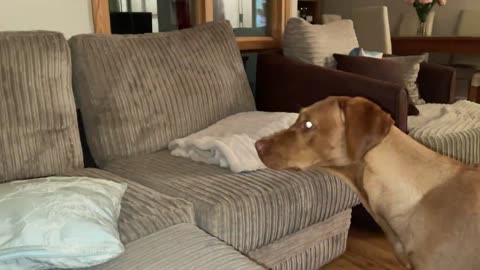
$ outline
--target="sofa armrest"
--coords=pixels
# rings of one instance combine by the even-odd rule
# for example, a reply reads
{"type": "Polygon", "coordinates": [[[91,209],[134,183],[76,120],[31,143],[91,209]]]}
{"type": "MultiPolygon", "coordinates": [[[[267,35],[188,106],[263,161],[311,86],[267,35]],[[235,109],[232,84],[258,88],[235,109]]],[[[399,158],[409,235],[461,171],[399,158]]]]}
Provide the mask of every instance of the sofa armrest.
{"type": "Polygon", "coordinates": [[[407,114],[408,104],[407,93],[401,86],[353,74],[303,63],[287,58],[277,52],[269,52],[267,53],[259,54],[257,62],[257,80],[256,99],[257,109],[264,111],[275,111],[298,112],[300,108],[310,105],[329,96],[361,96],[371,100],[379,105],[392,116],[397,127],[406,132],[407,128],[407,114]]]}
{"type": "Polygon", "coordinates": [[[455,97],[456,77],[456,72],[454,68],[435,64],[423,62],[425,63],[422,63],[417,81],[421,97],[428,103],[443,103],[448,104],[453,102],[455,97]]]}

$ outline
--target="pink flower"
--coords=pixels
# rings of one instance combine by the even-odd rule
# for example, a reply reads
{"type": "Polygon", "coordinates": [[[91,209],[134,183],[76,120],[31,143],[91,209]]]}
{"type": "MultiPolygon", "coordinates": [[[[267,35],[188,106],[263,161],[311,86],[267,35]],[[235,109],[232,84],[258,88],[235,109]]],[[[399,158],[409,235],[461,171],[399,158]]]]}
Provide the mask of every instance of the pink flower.
{"type": "Polygon", "coordinates": [[[447,4],[447,0],[438,0],[438,4],[441,6],[445,6],[447,4]]]}
{"type": "Polygon", "coordinates": [[[427,4],[432,3],[433,0],[418,0],[419,3],[423,4],[427,4]]]}

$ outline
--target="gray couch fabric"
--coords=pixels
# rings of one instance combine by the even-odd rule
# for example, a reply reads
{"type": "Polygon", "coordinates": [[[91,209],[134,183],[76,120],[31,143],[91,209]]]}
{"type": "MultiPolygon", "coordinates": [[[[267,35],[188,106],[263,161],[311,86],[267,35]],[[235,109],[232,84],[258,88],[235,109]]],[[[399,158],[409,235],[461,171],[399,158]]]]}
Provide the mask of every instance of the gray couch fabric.
{"type": "Polygon", "coordinates": [[[213,237],[191,224],[179,224],[158,232],[140,240],[131,243],[126,246],[126,251],[121,257],[101,265],[88,269],[109,270],[130,270],[134,269],[149,270],[248,270],[260,270],[264,268],[250,260],[234,249],[221,241],[213,237]]]}
{"type": "Polygon", "coordinates": [[[84,168],[71,83],[72,73],[69,47],[62,34],[49,32],[4,32],[0,34],[0,182],[52,175],[87,176],[129,183],[123,199],[119,223],[120,236],[128,249],[121,256],[94,269],[263,269],[260,265],[275,269],[316,269],[344,251],[351,207],[359,203],[351,190],[335,177],[314,172],[300,172],[263,170],[247,173],[235,174],[225,169],[171,156],[164,148],[173,139],[198,131],[231,114],[256,109],[230,24],[223,21],[177,32],[132,36],[106,36],[80,35],[71,40],[75,90],[78,94],[89,146],[97,162],[104,170],[84,168]],[[252,260],[239,253],[249,254],[252,260]]]}
{"type": "Polygon", "coordinates": [[[151,189],[108,172],[97,169],[82,169],[69,172],[62,175],[75,176],[84,176],[110,180],[118,182],[127,182],[128,187],[122,199],[121,213],[118,222],[121,239],[124,244],[127,244],[138,239],[145,237],[174,225],[184,223],[194,223],[193,208],[192,204],[185,200],[179,198],[175,198],[156,192],[151,189]]]}
{"type": "Polygon", "coordinates": [[[51,32],[0,32],[0,183],[10,180],[33,178],[59,173],[64,171],[82,167],[83,163],[75,106],[71,83],[71,68],[70,51],[66,41],[62,34],[51,32]]]}
{"type": "Polygon", "coordinates": [[[187,159],[171,156],[167,150],[130,159],[111,162],[104,169],[113,173],[135,181],[170,196],[182,198],[193,203],[194,207],[196,224],[202,229],[226,242],[242,252],[249,252],[320,221],[325,220],[334,215],[358,204],[358,198],[348,187],[335,177],[314,172],[303,172],[262,170],[249,173],[234,174],[230,171],[219,167],[193,162],[187,159]]]}
{"type": "Polygon", "coordinates": [[[351,210],[349,209],[333,216],[326,220],[310,226],[300,231],[285,237],[273,243],[247,254],[253,260],[265,266],[269,269],[278,270],[318,269],[327,264],[337,257],[344,253],[346,249],[348,232],[350,225],[351,210]]]}
{"type": "Polygon", "coordinates": [[[231,114],[255,109],[253,98],[231,26],[226,22],[207,24],[187,30],[141,35],[110,35],[106,36],[82,35],[73,37],[70,41],[72,52],[74,72],[74,90],[78,96],[86,131],[87,139],[95,161],[101,166],[110,161],[160,150],[166,147],[171,140],[196,132],[231,114]]]}

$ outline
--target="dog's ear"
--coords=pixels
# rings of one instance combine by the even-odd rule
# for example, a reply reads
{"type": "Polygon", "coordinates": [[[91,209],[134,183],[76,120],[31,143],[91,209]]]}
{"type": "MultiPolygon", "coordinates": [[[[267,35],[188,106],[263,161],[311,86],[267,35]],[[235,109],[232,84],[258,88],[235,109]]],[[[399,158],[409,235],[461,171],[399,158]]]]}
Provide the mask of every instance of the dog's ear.
{"type": "Polygon", "coordinates": [[[357,161],[363,158],[367,152],[381,142],[388,133],[394,122],[390,115],[382,110],[379,106],[363,98],[347,98],[347,99],[338,100],[342,115],[341,117],[345,125],[345,131],[347,150],[352,161],[357,161]]]}

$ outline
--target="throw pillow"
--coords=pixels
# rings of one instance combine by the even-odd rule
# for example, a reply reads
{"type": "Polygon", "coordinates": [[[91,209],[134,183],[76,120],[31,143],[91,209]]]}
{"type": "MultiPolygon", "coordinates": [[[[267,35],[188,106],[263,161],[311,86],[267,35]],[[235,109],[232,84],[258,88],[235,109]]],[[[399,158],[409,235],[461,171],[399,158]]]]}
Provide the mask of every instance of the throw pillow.
{"type": "Polygon", "coordinates": [[[11,182],[0,185],[0,269],[30,269],[75,268],[88,267],[106,262],[124,252],[124,247],[120,240],[117,228],[117,220],[120,214],[121,200],[128,184],[84,177],[49,177],[45,178],[11,182]]]}
{"type": "Polygon", "coordinates": [[[425,104],[425,101],[421,98],[418,87],[417,82],[418,74],[420,70],[420,66],[422,62],[426,60],[426,55],[417,55],[415,56],[390,56],[383,58],[383,59],[401,64],[402,68],[402,72],[406,90],[407,90],[414,103],[414,104],[418,105],[425,104]]]}
{"type": "Polygon", "coordinates": [[[333,57],[333,53],[348,54],[353,49],[359,46],[352,20],[343,20],[337,21],[324,25],[313,25],[303,19],[297,18],[290,18],[287,23],[283,39],[283,52],[285,56],[307,63],[329,68],[335,68],[336,63],[333,57]]]}
{"type": "MultiPolygon", "coordinates": [[[[403,73],[403,64],[392,61],[386,61],[379,59],[365,57],[351,56],[335,54],[334,56],[337,62],[337,69],[343,71],[360,75],[375,79],[389,82],[403,86],[405,85],[403,73]]],[[[419,112],[409,95],[408,115],[418,115],[419,112]]]]}

